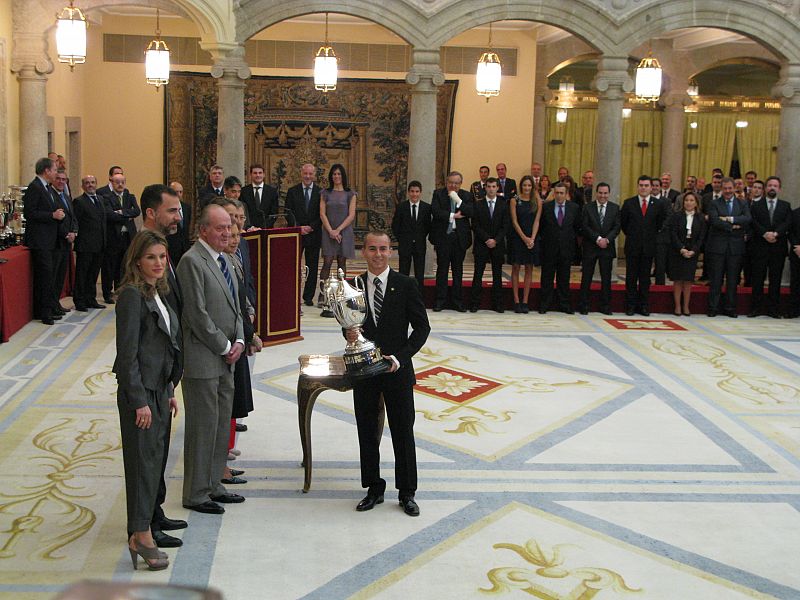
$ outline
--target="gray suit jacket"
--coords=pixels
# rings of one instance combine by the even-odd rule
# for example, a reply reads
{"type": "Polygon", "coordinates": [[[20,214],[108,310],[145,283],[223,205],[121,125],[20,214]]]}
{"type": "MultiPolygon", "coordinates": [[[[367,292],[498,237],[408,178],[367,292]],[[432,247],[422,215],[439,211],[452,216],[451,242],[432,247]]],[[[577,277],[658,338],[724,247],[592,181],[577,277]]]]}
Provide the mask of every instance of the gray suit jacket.
{"type": "Polygon", "coordinates": [[[180,339],[180,327],[177,316],[165,302],[171,317],[169,329],[155,299],[145,299],[137,289],[127,286],[122,289],[116,304],[116,338],[117,354],[113,368],[118,380],[118,392],[131,409],[145,407],[149,396],[146,390],[159,391],[167,388],[170,395],[180,379],[182,366],[180,339]]]}
{"type": "MultiPolygon", "coordinates": [[[[176,271],[183,301],[182,312],[182,322],[185,362],[185,377],[199,379],[215,378],[234,370],[234,365],[225,363],[223,355],[228,344],[238,339],[244,339],[242,317],[237,300],[231,294],[221,270],[206,248],[198,241],[183,255],[176,271]]],[[[233,266],[223,252],[223,257],[231,274],[235,292],[238,299],[238,287],[233,266]]]]}

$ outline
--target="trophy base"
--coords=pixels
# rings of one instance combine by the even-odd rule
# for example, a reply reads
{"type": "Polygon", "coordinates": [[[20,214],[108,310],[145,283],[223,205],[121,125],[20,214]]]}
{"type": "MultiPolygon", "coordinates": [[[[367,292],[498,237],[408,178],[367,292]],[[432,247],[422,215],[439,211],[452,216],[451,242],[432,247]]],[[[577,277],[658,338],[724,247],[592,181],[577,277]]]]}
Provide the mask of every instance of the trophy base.
{"type": "Polygon", "coordinates": [[[362,379],[371,377],[390,371],[390,364],[382,356],[378,348],[372,348],[372,349],[355,353],[344,353],[343,358],[348,376],[352,379],[362,379]]]}

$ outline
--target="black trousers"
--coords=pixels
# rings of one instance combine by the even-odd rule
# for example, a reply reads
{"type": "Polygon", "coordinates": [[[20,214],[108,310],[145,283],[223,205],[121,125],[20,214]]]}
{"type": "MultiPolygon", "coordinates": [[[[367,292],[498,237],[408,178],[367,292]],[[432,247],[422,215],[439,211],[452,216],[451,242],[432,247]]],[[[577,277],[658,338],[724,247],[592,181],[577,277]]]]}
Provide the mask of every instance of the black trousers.
{"type": "Polygon", "coordinates": [[[725,300],[723,311],[728,312],[735,312],[737,304],[737,290],[743,255],[732,255],[729,251],[725,253],[706,253],[705,259],[708,264],[710,283],[708,306],[709,312],[719,312],[723,280],[724,278],[726,287],[725,300]]]}
{"type": "Polygon", "coordinates": [[[785,241],[773,245],[777,247],[762,248],[751,257],[752,269],[752,279],[751,310],[757,311],[778,312],[780,307],[780,296],[781,280],[786,256],[785,251],[785,241]],[[766,306],[764,302],[764,283],[768,276],[769,285],[766,306]]]}
{"type": "Polygon", "coordinates": [[[580,300],[582,309],[589,311],[591,307],[590,298],[591,283],[593,279],[596,265],[599,262],[601,278],[601,285],[600,302],[599,306],[601,311],[609,311],[611,306],[611,281],[613,262],[613,257],[595,255],[587,257],[585,252],[582,263],[581,287],[580,300]]]}
{"type": "Polygon", "coordinates": [[[395,482],[401,497],[413,495],[417,488],[417,474],[416,455],[413,428],[415,417],[413,393],[413,377],[403,367],[398,372],[379,375],[362,382],[354,382],[353,389],[355,414],[359,441],[362,487],[367,488],[370,495],[381,495],[385,492],[386,482],[380,476],[380,457],[379,448],[383,433],[378,428],[382,408],[380,400],[382,394],[388,420],[395,457],[395,482]]]}
{"type": "Polygon", "coordinates": [[[445,242],[438,244],[435,249],[437,256],[436,285],[436,306],[443,308],[447,301],[448,285],[448,272],[452,270],[451,302],[456,307],[463,307],[462,283],[463,277],[463,264],[467,249],[462,249],[456,234],[447,235],[445,242]]]}
{"type": "Polygon", "coordinates": [[[789,258],[790,268],[790,298],[789,307],[787,314],[792,317],[800,316],[800,258],[792,251],[789,258]]]}
{"type": "Polygon", "coordinates": [[[656,253],[654,259],[654,281],[655,285],[666,285],[666,273],[669,250],[670,247],[668,239],[660,239],[661,234],[660,233],[656,245],[656,253]]]}
{"type": "Polygon", "coordinates": [[[74,299],[76,307],[85,307],[96,301],[96,284],[101,268],[103,257],[103,252],[76,252],[76,273],[74,299]]]}
{"type": "Polygon", "coordinates": [[[570,309],[569,287],[570,283],[570,270],[573,256],[565,252],[559,252],[557,256],[547,257],[543,258],[541,274],[541,301],[540,310],[549,310],[552,304],[553,288],[553,283],[555,278],[559,307],[563,310],[570,309]]]}
{"type": "Polygon", "coordinates": [[[487,263],[491,263],[492,275],[491,304],[493,308],[503,308],[502,289],[502,269],[504,261],[504,253],[497,248],[489,249],[489,255],[474,255],[474,272],[472,282],[470,306],[476,308],[480,307],[482,292],[483,292],[482,283],[483,276],[487,263]]]}
{"type": "Polygon", "coordinates": [[[60,301],[61,293],[64,287],[67,272],[70,261],[70,245],[65,245],[59,240],[58,245],[53,254],[53,273],[54,279],[52,301],[52,305],[54,309],[60,307],[60,301]]]}
{"type": "Polygon", "coordinates": [[[165,501],[167,489],[166,488],[165,474],[168,460],[171,434],[171,412],[167,410],[164,423],[165,432],[164,437],[163,458],[161,468],[160,477],[156,493],[154,509],[150,525],[151,531],[161,531],[160,521],[165,515],[162,506],[165,501]]]}
{"type": "Polygon", "coordinates": [[[122,246],[108,246],[104,254],[101,268],[102,284],[102,292],[104,298],[108,298],[112,295],[112,290],[117,290],[121,281],[122,271],[122,262],[129,245],[129,239],[125,233],[126,239],[126,243],[122,246]]]}
{"type": "Polygon", "coordinates": [[[424,282],[425,263],[426,253],[426,247],[423,242],[422,249],[415,247],[409,250],[399,252],[399,270],[401,274],[410,275],[412,260],[414,268],[414,275],[417,280],[420,290],[423,290],[424,282]]]}
{"type": "Polygon", "coordinates": [[[629,310],[641,310],[648,309],[649,292],[650,284],[650,275],[653,261],[653,257],[635,253],[626,256],[626,305],[629,310]]]}
{"type": "Polygon", "coordinates": [[[52,316],[53,311],[54,261],[55,251],[52,249],[31,249],[33,277],[33,307],[34,317],[39,318],[48,318],[52,316]]]}
{"type": "Polygon", "coordinates": [[[303,245],[302,250],[305,259],[305,263],[308,268],[308,276],[305,283],[303,291],[303,301],[306,303],[313,303],[317,290],[317,284],[319,269],[320,246],[307,246],[303,245]]]}

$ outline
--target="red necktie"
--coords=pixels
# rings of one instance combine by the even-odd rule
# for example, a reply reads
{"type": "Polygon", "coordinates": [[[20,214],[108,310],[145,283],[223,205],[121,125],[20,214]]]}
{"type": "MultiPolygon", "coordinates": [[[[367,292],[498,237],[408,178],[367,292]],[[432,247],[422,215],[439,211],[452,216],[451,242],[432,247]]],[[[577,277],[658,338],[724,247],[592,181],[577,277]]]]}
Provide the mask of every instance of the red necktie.
{"type": "Polygon", "coordinates": [[[647,210],[647,199],[643,199],[642,202],[641,208],[643,218],[646,214],[647,210]]]}

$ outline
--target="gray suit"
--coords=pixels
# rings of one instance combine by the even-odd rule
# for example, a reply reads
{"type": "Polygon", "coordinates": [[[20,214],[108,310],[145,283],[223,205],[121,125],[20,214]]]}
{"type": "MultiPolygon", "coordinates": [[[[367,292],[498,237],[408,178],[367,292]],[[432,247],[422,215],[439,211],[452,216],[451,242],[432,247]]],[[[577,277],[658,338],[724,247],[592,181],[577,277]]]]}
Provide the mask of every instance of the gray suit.
{"type": "Polygon", "coordinates": [[[168,399],[172,396],[181,374],[180,328],[177,316],[166,304],[170,319],[169,329],[155,299],[145,299],[137,289],[127,286],[122,289],[116,304],[116,336],[117,354],[113,369],[118,381],[117,401],[120,419],[126,485],[129,532],[149,530],[153,515],[162,468],[162,462],[170,414],[168,399]],[[149,405],[152,416],[152,424],[147,430],[136,427],[136,409],[149,405]]]}
{"type": "MultiPolygon", "coordinates": [[[[234,387],[233,373],[234,365],[225,363],[224,352],[237,340],[243,340],[243,323],[238,303],[231,294],[226,281],[216,260],[199,240],[183,256],[176,271],[183,301],[182,322],[186,371],[183,386],[186,419],[183,500],[183,505],[198,505],[226,492],[221,483],[227,455],[234,387]]],[[[233,282],[235,295],[238,299],[237,283],[232,265],[226,256],[222,254],[233,282]]]]}

